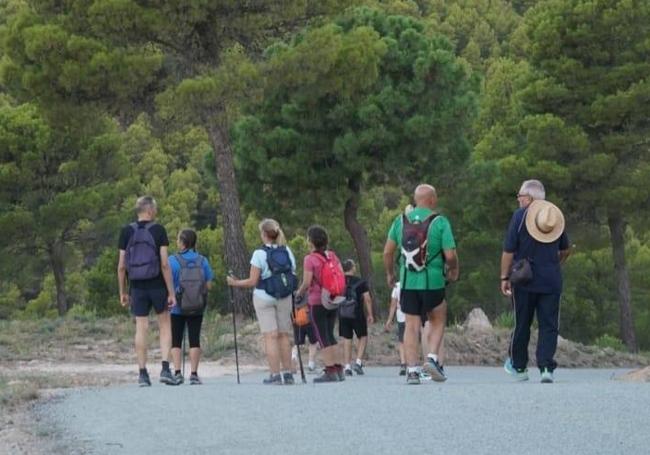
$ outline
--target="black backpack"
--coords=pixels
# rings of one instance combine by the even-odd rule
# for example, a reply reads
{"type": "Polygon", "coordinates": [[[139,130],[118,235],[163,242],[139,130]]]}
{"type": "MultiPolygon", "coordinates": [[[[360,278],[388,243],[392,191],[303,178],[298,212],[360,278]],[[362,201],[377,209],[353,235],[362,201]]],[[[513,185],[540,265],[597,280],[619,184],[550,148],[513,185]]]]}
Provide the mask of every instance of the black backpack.
{"type": "Polygon", "coordinates": [[[427,266],[439,253],[430,258],[427,257],[428,235],[429,229],[434,220],[440,215],[436,213],[433,213],[422,221],[417,221],[411,222],[406,215],[402,215],[402,232],[401,253],[404,260],[404,264],[407,270],[417,272],[424,270],[427,266]]]}
{"type": "Polygon", "coordinates": [[[338,312],[339,310],[339,317],[342,319],[356,319],[357,309],[360,303],[357,298],[357,289],[359,285],[363,283],[363,280],[358,280],[354,285],[348,284],[347,283],[346,288],[345,300],[339,304],[338,312]]]}
{"type": "Polygon", "coordinates": [[[267,255],[267,263],[271,272],[271,276],[263,280],[261,280],[257,287],[264,290],[268,294],[276,299],[281,299],[289,296],[298,288],[298,281],[296,276],[293,272],[292,262],[287,248],[284,246],[273,247],[265,246],[263,248],[267,255]]]}
{"type": "Polygon", "coordinates": [[[194,259],[184,259],[179,253],[174,256],[180,264],[179,283],[179,289],[177,293],[177,304],[180,305],[182,315],[199,315],[203,313],[207,300],[207,284],[205,274],[203,268],[203,256],[199,255],[194,259]]]}

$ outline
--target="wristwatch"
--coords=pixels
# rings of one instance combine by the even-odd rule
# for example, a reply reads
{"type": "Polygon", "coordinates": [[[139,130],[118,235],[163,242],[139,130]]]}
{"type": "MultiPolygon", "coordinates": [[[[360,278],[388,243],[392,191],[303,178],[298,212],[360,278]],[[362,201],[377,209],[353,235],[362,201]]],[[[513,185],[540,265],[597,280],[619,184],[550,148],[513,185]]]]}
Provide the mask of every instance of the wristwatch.
{"type": "Polygon", "coordinates": [[[501,281],[508,281],[509,279],[509,277],[501,277],[501,281]]]}

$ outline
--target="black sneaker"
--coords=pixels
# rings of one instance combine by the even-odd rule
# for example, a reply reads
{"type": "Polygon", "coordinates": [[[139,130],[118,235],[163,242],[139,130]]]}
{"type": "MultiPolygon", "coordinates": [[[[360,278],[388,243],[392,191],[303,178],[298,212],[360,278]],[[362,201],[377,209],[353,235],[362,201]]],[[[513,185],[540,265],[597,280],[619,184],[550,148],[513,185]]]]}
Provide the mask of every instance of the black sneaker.
{"type": "Polygon", "coordinates": [[[348,368],[345,368],[344,370],[344,374],[347,376],[353,376],[353,372],[352,369],[348,368]]]}
{"type": "Polygon", "coordinates": [[[199,377],[198,374],[191,374],[190,379],[190,385],[201,385],[202,383],[202,382],[199,377]]]}
{"type": "Polygon", "coordinates": [[[314,379],[313,382],[316,383],[339,382],[340,381],[338,372],[336,371],[332,371],[324,370],[322,374],[314,379]]]}
{"type": "Polygon", "coordinates": [[[364,375],[364,371],[362,365],[355,363],[352,367],[352,368],[357,375],[364,375]]]}
{"type": "Polygon", "coordinates": [[[267,378],[263,379],[263,384],[268,385],[282,385],[282,377],[279,373],[277,374],[272,374],[267,378]]]}
{"type": "Polygon", "coordinates": [[[407,377],[407,384],[412,385],[417,385],[421,383],[419,373],[416,371],[411,371],[413,372],[408,372],[407,377]]]}
{"type": "Polygon", "coordinates": [[[151,381],[148,372],[144,372],[139,374],[139,376],[138,383],[139,387],[146,387],[151,386],[151,381]]]}
{"type": "Polygon", "coordinates": [[[431,376],[431,380],[438,382],[443,382],[447,380],[447,378],[442,368],[437,361],[428,356],[423,366],[423,371],[431,376]]]}
{"type": "Polygon", "coordinates": [[[345,376],[344,369],[342,365],[340,365],[335,368],[337,368],[336,373],[337,376],[339,381],[345,381],[345,376]]]}
{"type": "Polygon", "coordinates": [[[172,373],[169,369],[162,369],[160,375],[160,382],[167,385],[178,385],[172,373]]]}
{"type": "Polygon", "coordinates": [[[294,377],[292,373],[288,372],[287,372],[283,374],[283,380],[285,385],[294,385],[295,383],[294,377]]]}
{"type": "Polygon", "coordinates": [[[405,376],[407,371],[407,368],[405,364],[402,364],[400,365],[399,376],[405,376]]]}
{"type": "Polygon", "coordinates": [[[177,386],[184,383],[184,378],[182,374],[180,373],[178,373],[174,375],[174,380],[177,386]]]}

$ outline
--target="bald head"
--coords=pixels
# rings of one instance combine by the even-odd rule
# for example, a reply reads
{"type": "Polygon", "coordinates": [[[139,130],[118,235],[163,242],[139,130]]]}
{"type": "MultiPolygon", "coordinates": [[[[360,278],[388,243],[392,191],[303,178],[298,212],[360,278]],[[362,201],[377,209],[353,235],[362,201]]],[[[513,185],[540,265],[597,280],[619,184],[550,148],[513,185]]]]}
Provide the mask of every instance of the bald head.
{"type": "Polygon", "coordinates": [[[414,200],[417,207],[424,207],[432,209],[436,208],[437,202],[437,195],[436,191],[434,187],[428,184],[421,184],[416,187],[414,194],[414,200]]]}

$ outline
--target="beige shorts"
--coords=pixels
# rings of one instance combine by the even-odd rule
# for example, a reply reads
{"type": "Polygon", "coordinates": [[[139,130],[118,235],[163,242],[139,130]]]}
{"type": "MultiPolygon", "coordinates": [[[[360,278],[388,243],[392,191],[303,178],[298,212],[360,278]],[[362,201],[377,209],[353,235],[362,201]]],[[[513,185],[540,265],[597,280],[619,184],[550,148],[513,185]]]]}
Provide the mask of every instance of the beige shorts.
{"type": "Polygon", "coordinates": [[[278,300],[268,300],[253,295],[253,302],[260,329],[262,333],[266,333],[275,331],[287,333],[292,333],[292,326],[290,318],[291,306],[291,296],[278,300]]]}

